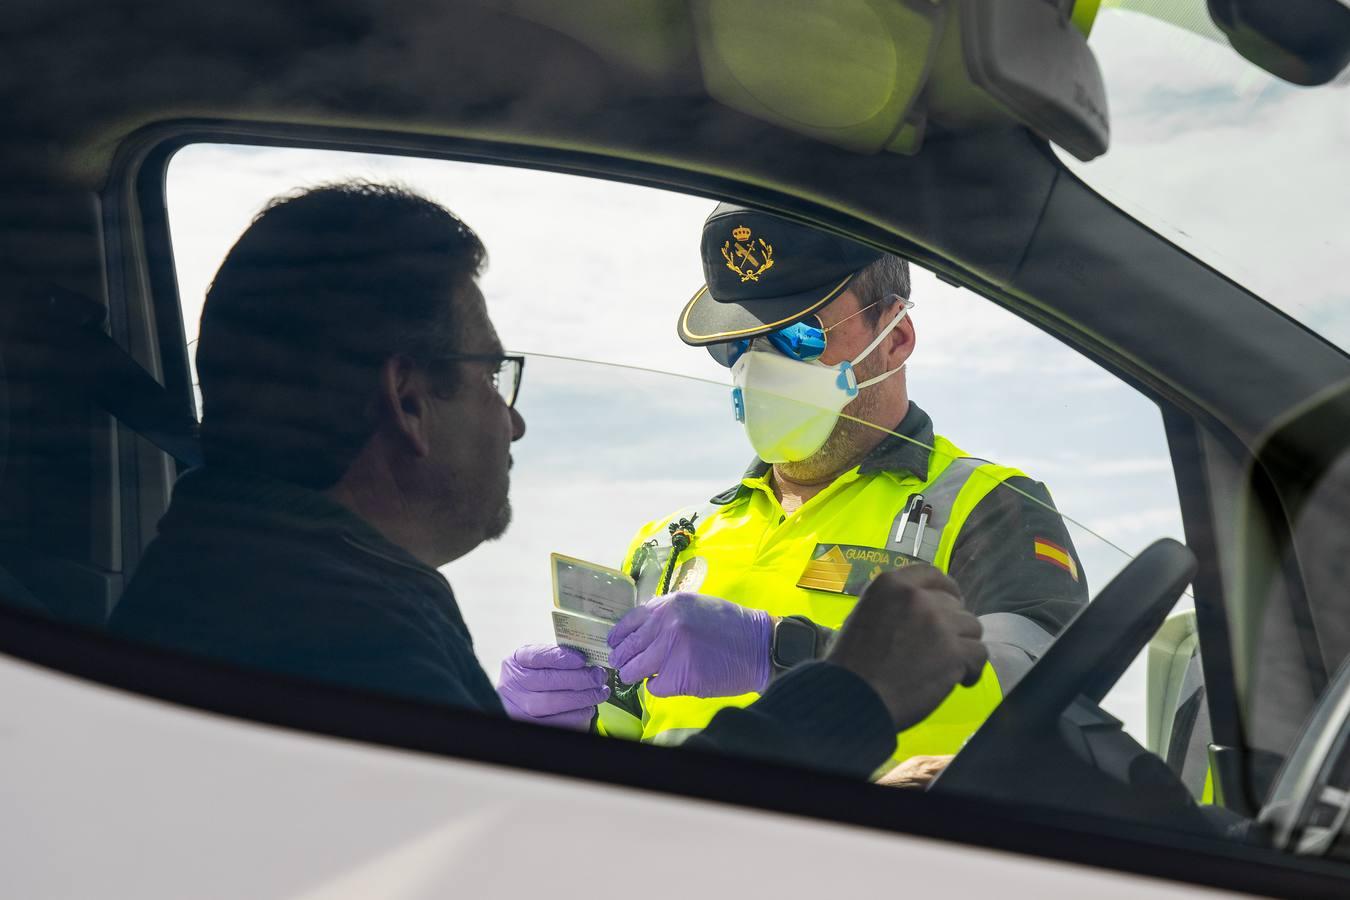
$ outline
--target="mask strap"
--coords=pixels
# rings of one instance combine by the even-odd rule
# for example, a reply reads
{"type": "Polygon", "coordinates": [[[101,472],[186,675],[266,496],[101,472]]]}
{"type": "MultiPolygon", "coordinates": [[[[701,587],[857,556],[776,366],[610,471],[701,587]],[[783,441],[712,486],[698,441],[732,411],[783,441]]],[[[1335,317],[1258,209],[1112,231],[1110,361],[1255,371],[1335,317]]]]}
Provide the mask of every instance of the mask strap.
{"type": "MultiPolygon", "coordinates": [[[[907,299],[894,295],[903,304],[899,313],[851,363],[841,364],[841,370],[846,366],[850,371],[847,377],[847,381],[852,381],[851,368],[867,357],[900,323],[904,319],[913,303],[907,299]]],[[[906,364],[902,362],[900,366],[860,383],[856,384],[850,392],[850,397],[861,389],[878,383],[904,369],[906,364]]]]}
{"type": "Polygon", "coordinates": [[[895,329],[906,316],[912,303],[904,298],[899,298],[901,302],[901,309],[899,313],[863,350],[849,363],[854,367],[863,360],[895,329]]]}
{"type": "Polygon", "coordinates": [[[888,371],[867,380],[857,385],[857,389],[860,390],[864,388],[878,383],[884,380],[902,370],[906,367],[907,363],[903,363],[898,367],[888,371]]]}

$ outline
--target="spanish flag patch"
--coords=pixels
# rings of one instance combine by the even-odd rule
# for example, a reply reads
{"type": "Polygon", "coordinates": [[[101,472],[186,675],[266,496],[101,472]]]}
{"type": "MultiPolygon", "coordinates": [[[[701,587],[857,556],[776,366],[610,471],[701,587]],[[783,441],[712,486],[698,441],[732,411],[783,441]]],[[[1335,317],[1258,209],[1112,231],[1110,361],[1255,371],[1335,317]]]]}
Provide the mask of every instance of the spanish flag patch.
{"type": "Polygon", "coordinates": [[[1043,538],[1035,538],[1034,543],[1034,553],[1036,558],[1059,567],[1069,573],[1076,583],[1079,579],[1077,566],[1071,554],[1064,548],[1043,538]]]}

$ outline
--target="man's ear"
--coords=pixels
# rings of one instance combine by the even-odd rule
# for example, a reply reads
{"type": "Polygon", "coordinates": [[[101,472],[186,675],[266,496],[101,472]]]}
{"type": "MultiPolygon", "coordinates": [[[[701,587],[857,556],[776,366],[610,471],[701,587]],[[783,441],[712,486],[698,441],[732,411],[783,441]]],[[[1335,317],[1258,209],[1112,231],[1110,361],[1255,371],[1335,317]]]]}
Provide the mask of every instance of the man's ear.
{"type": "Polygon", "coordinates": [[[378,408],[381,424],[393,435],[405,442],[409,450],[419,458],[428,456],[431,452],[428,415],[430,411],[431,390],[426,373],[411,360],[403,355],[395,355],[385,360],[380,369],[380,385],[378,408]]]}
{"type": "Polygon", "coordinates": [[[906,362],[914,351],[916,338],[912,317],[907,314],[887,337],[885,343],[891,366],[906,362]]]}

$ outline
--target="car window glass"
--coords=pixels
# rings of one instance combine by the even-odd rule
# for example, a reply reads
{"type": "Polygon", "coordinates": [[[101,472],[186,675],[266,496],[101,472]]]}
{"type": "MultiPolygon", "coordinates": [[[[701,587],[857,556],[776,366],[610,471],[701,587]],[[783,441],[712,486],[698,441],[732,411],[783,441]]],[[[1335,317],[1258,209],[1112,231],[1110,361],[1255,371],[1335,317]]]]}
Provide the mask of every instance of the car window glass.
{"type": "MultiPolygon", "coordinates": [[[[514,450],[514,524],[509,536],[448,567],[483,662],[495,678],[495,663],[525,640],[547,639],[548,552],[554,550],[618,566],[636,525],[733,485],[752,455],[730,412],[726,372],[703,351],[684,346],[673,334],[674,315],[703,280],[697,249],[699,227],[713,204],[701,198],[579,177],[460,162],[293,149],[198,145],[179,151],[168,172],[168,199],[187,340],[192,346],[199,309],[215,267],[235,238],[268,199],[306,185],[353,177],[407,184],[443,202],[478,229],[490,251],[482,286],[504,345],[531,353],[520,404],[531,432],[514,450]]],[[[1089,585],[1100,587],[1136,552],[1158,537],[1182,535],[1175,490],[1157,407],[1072,350],[970,292],[955,289],[914,266],[914,320],[920,341],[907,369],[915,401],[932,414],[938,430],[973,455],[1016,466],[1047,485],[1057,507],[1074,518],[1074,537],[1089,585]]],[[[1142,656],[1105,704],[1143,741],[1147,727],[1142,656]]]]}
{"type": "MultiPolygon", "coordinates": [[[[507,348],[644,368],[726,383],[729,375],[704,352],[684,346],[672,332],[675,314],[704,279],[698,255],[698,231],[714,203],[705,199],[593,179],[480,164],[339,152],[196,144],[179,152],[168,170],[168,201],[187,340],[192,347],[201,303],[215,268],[241,230],[269,199],[303,186],[352,177],[408,184],[442,202],[479,230],[490,252],[482,284],[497,329],[507,348]]],[[[933,414],[939,431],[973,454],[1017,466],[1048,486],[1056,506],[1122,550],[1089,567],[1094,584],[1101,585],[1127,557],[1158,537],[1183,535],[1159,411],[1151,402],[1074,351],[978,296],[950,286],[915,265],[912,273],[918,348],[908,367],[915,401],[933,414]]],[[[725,438],[698,442],[699,454],[718,453],[719,465],[709,467],[709,484],[730,483],[750,458],[745,444],[724,422],[725,438]]],[[[1141,737],[1144,730],[1144,673],[1141,659],[1107,702],[1141,737]]],[[[617,452],[617,456],[661,473],[659,484],[671,480],[670,461],[679,458],[681,471],[690,465],[680,428],[663,440],[682,444],[682,455],[617,452]]],[[[486,624],[474,630],[489,662],[508,648],[509,635],[496,644],[486,624]]],[[[553,522],[518,519],[511,541],[527,541],[526,530],[548,533],[553,522]]],[[[624,397],[632,378],[609,372],[611,404],[624,397]]],[[[616,521],[608,561],[626,546],[627,521],[616,521]]],[[[540,367],[532,364],[521,408],[529,410],[540,367]]],[[[459,565],[471,569],[484,564],[491,545],[459,565]]],[[[709,401],[694,419],[728,415],[709,401]]],[[[540,444],[527,437],[517,456],[540,444]]],[[[553,469],[558,482],[577,477],[553,469]]]]}

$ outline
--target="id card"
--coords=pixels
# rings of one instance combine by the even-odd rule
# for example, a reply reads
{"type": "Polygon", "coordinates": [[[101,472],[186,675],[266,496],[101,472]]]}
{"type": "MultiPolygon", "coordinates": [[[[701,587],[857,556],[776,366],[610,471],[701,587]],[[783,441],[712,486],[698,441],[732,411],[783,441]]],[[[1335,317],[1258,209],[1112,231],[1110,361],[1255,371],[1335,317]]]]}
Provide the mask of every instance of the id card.
{"type": "Polygon", "coordinates": [[[582,653],[588,664],[608,667],[610,648],[606,639],[613,625],[605,621],[556,609],[552,613],[555,636],[558,645],[575,649],[582,653]]]}
{"type": "Polygon", "coordinates": [[[607,667],[610,649],[606,639],[615,622],[638,605],[637,587],[633,579],[620,571],[582,560],[555,553],[551,555],[555,609],[551,612],[557,645],[579,650],[585,657],[588,664],[607,667]]]}
{"type": "Polygon", "coordinates": [[[632,578],[620,571],[575,558],[553,553],[551,557],[555,608],[614,623],[638,605],[637,587],[632,578]]]}

